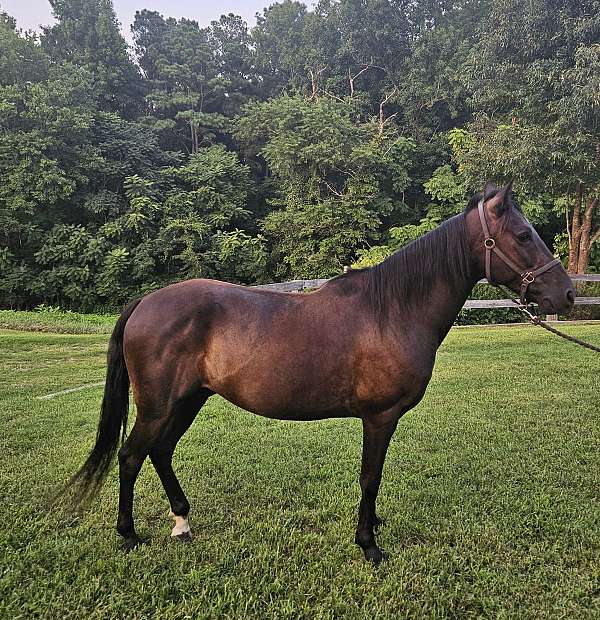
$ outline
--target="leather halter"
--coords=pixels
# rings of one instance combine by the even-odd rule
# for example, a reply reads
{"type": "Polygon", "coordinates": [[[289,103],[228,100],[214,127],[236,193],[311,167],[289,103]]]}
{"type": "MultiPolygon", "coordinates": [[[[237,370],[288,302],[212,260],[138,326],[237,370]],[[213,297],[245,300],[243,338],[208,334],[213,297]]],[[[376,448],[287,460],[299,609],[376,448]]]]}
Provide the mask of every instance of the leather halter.
{"type": "Polygon", "coordinates": [[[486,278],[490,284],[494,284],[491,277],[491,256],[493,252],[510,268],[521,277],[520,302],[524,307],[527,304],[526,297],[527,290],[530,284],[534,281],[536,277],[560,264],[560,260],[556,258],[534,270],[528,271],[524,271],[498,248],[494,238],[490,234],[486,218],[484,207],[484,199],[482,198],[478,204],[478,211],[484,235],[484,244],[486,252],[485,261],[486,278]]]}

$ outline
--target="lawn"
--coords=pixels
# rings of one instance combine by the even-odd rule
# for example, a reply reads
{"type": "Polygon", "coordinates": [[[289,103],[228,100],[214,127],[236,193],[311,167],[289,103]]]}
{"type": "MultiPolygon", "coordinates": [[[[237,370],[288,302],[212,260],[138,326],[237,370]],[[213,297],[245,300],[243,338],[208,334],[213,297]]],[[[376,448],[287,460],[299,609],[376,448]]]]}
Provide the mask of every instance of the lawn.
{"type": "Polygon", "coordinates": [[[31,311],[0,310],[0,328],[9,329],[58,333],[85,334],[89,333],[104,334],[111,334],[118,315],[114,314],[84,314],[65,310],[55,307],[42,306],[38,311],[31,311]]]}
{"type": "MultiPolygon", "coordinates": [[[[352,618],[445,617],[591,618],[600,616],[600,414],[599,391],[600,357],[532,327],[453,329],[439,352],[436,370],[424,401],[402,419],[388,454],[378,511],[386,520],[378,538],[391,559],[378,569],[366,564],[353,540],[357,504],[361,429],[356,419],[303,423],[270,421],[249,414],[213,396],[179,445],[175,465],[192,506],[191,523],[195,538],[190,545],[171,540],[167,501],[151,464],[145,464],[136,487],[136,527],[152,542],[126,555],[115,532],[117,477],[114,469],[98,500],[82,515],[73,514],[67,501],[51,509],[46,498],[78,468],[93,443],[102,388],[95,387],[42,400],[38,396],[102,380],[107,334],[62,334],[0,331],[2,354],[0,376],[0,618],[352,618]]],[[[565,330],[600,345],[600,325],[567,326],[565,330]]]]}

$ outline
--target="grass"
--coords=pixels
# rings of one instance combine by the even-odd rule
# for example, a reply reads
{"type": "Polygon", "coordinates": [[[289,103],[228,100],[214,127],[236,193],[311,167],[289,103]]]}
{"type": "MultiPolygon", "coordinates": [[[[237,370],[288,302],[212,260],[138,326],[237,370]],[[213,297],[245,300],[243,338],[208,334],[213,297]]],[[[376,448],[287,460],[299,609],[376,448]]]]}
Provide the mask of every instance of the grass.
{"type": "Polygon", "coordinates": [[[117,314],[84,314],[46,306],[42,306],[39,311],[32,311],[0,310],[0,329],[6,329],[42,332],[80,334],[110,334],[118,316],[117,314]]]}
{"type": "MultiPolygon", "coordinates": [[[[600,616],[600,437],[598,387],[600,358],[537,329],[521,327],[453,329],[440,351],[435,373],[424,401],[401,421],[389,451],[378,509],[386,521],[378,537],[391,559],[378,569],[366,564],[352,541],[357,503],[361,431],[356,419],[303,423],[270,421],[246,413],[216,396],[207,403],[176,452],[176,468],[192,505],[191,522],[195,537],[191,546],[171,541],[167,501],[151,465],[145,464],[136,487],[136,522],[140,533],[151,537],[151,543],[129,554],[121,553],[115,532],[117,477],[113,470],[97,502],[84,515],[73,515],[67,501],[50,509],[46,499],[81,463],[93,443],[102,388],[93,388],[40,401],[35,397],[100,380],[104,371],[106,335],[70,335],[1,331],[0,420],[0,618],[401,618],[596,618],[600,616]]],[[[568,326],[564,330],[600,344],[600,325],[568,326]]]]}

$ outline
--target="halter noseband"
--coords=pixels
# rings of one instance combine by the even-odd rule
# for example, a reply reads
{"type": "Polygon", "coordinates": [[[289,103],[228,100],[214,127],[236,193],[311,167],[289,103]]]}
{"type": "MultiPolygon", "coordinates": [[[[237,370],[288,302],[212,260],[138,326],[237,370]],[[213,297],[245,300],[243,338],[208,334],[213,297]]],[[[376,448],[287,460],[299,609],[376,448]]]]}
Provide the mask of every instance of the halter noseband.
{"type": "Polygon", "coordinates": [[[484,207],[484,199],[482,198],[478,204],[478,211],[484,235],[484,244],[486,252],[485,261],[486,278],[490,284],[494,284],[491,277],[491,254],[493,252],[508,266],[521,277],[520,302],[524,307],[526,304],[526,295],[529,285],[534,281],[536,277],[560,264],[560,260],[555,258],[537,269],[530,271],[523,271],[507,256],[497,246],[495,240],[490,234],[486,218],[484,207]]]}

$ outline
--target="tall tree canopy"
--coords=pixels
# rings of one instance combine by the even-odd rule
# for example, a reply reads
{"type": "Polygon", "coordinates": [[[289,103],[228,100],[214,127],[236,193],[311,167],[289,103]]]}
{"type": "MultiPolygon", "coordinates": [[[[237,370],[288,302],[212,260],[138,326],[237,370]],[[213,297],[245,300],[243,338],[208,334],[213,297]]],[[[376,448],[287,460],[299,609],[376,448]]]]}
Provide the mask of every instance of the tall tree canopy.
{"type": "Polygon", "coordinates": [[[488,33],[471,48],[465,74],[471,97],[472,108],[477,110],[476,118],[468,126],[470,138],[458,156],[459,166],[472,184],[493,175],[515,176],[530,204],[536,206],[539,220],[549,220],[552,208],[565,213],[570,220],[568,228],[569,254],[568,269],[573,272],[583,272],[588,268],[592,244],[600,238],[600,224],[598,220],[598,201],[600,190],[600,17],[600,3],[594,0],[555,3],[542,0],[503,0],[494,3],[487,19],[481,25],[488,33]]]}
{"type": "Polygon", "coordinates": [[[114,12],[111,0],[49,0],[57,23],[53,26],[45,28],[41,43],[50,58],[55,61],[67,61],[75,65],[85,67],[93,76],[100,108],[106,111],[118,112],[130,119],[142,111],[140,107],[143,85],[137,68],[129,55],[126,43],[119,30],[119,25],[114,12]]]}

